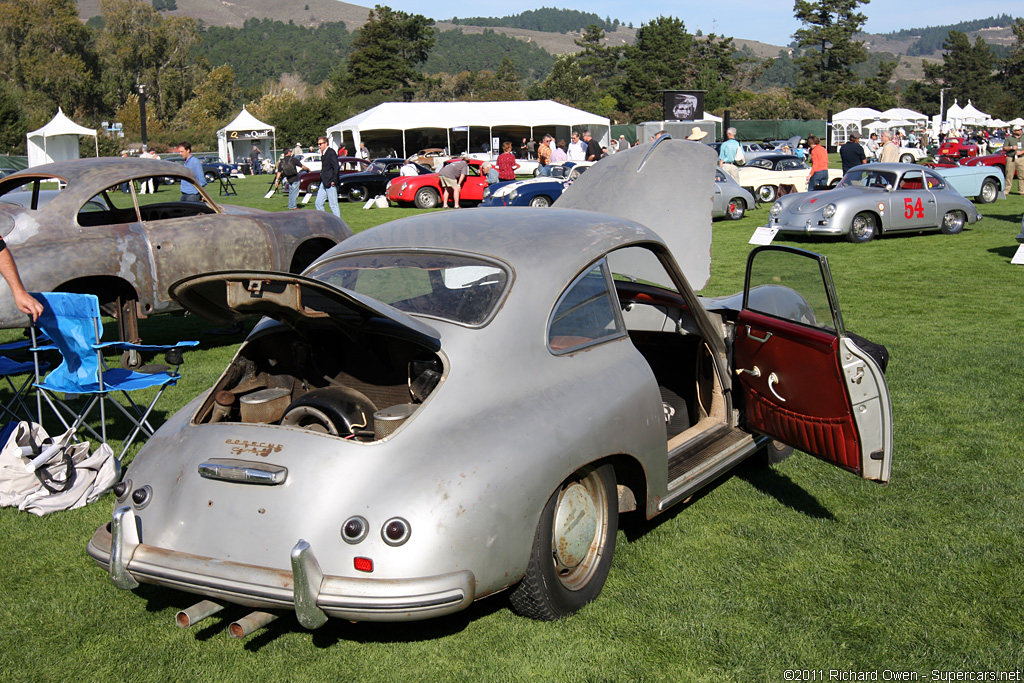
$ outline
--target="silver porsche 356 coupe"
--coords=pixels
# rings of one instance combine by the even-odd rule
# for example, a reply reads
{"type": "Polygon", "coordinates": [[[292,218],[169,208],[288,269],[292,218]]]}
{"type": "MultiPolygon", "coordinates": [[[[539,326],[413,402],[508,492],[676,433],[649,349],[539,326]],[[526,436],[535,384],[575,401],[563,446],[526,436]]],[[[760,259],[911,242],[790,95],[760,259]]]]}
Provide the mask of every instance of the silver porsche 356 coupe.
{"type": "Polygon", "coordinates": [[[356,234],[324,255],[302,275],[232,270],[191,277],[172,286],[173,297],[189,310],[217,322],[263,316],[215,384],[172,417],[141,450],[116,488],[113,520],[97,530],[87,550],[123,590],[148,582],[196,594],[204,599],[178,615],[180,625],[190,624],[231,602],[255,611],[228,628],[240,637],[279,613],[293,612],[305,628],[316,628],[332,617],[355,621],[424,619],[463,610],[473,601],[505,590],[514,611],[540,620],[567,616],[598,596],[611,566],[620,514],[660,515],[756,452],[781,456],[789,445],[870,480],[888,481],[892,452],[891,407],[884,372],[885,349],[846,333],[825,257],[786,247],[762,247],[749,258],[745,293],[722,299],[702,299],[693,292],[708,282],[715,157],[706,147],[664,138],[601,161],[564,193],[559,208],[440,212],[405,218],[356,234]]]}

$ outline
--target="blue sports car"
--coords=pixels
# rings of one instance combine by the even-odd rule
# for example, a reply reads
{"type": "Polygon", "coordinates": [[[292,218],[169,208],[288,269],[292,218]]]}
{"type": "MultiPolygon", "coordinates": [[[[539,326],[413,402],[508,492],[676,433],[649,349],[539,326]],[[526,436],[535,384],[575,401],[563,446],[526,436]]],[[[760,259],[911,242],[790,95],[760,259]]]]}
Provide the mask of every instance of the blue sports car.
{"type": "Polygon", "coordinates": [[[550,176],[543,176],[525,180],[504,181],[491,185],[484,190],[484,199],[479,206],[484,207],[519,206],[546,207],[551,206],[568,186],[586,170],[594,162],[565,162],[552,168],[550,176]]]}

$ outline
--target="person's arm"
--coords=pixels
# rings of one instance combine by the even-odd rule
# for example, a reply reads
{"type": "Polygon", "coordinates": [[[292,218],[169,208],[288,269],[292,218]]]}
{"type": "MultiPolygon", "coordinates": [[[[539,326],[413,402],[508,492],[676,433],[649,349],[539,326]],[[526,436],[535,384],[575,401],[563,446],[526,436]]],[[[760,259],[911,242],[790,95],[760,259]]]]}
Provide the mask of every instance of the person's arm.
{"type": "Polygon", "coordinates": [[[12,292],[17,309],[32,317],[35,322],[43,312],[43,305],[27,292],[22,282],[16,265],[6,245],[0,239],[0,245],[4,245],[0,254],[0,274],[7,282],[12,292]]]}

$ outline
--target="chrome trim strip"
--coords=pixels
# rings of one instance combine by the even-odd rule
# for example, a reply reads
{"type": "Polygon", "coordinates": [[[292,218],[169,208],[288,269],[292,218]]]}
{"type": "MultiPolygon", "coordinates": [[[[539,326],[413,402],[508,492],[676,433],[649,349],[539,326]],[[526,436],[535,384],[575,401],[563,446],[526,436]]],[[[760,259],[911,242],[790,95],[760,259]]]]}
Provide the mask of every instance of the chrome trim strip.
{"type": "Polygon", "coordinates": [[[243,460],[223,458],[215,458],[202,463],[198,467],[198,472],[201,477],[213,480],[220,480],[238,483],[268,485],[278,485],[284,483],[287,478],[288,471],[286,467],[265,463],[261,463],[243,460]]]}

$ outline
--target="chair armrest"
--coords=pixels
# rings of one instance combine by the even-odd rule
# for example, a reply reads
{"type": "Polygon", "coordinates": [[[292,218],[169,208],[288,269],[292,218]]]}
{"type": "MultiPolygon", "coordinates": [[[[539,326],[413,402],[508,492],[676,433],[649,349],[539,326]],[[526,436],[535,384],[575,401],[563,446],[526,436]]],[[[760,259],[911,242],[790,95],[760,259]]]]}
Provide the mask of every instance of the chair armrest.
{"type": "Polygon", "coordinates": [[[110,342],[103,342],[91,345],[95,349],[112,348],[124,351],[157,352],[180,348],[188,348],[197,346],[199,341],[185,341],[179,342],[173,345],[154,345],[134,344],[126,342],[116,341],[110,342]]]}

